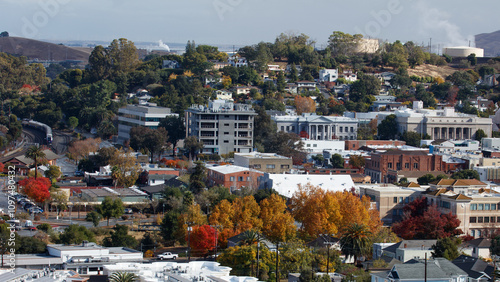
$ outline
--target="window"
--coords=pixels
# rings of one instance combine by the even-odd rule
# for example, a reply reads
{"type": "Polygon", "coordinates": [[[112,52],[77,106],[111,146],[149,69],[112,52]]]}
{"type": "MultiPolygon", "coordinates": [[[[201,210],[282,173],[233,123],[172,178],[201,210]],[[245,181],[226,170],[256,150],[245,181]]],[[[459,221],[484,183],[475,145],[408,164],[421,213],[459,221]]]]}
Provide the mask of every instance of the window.
{"type": "Polygon", "coordinates": [[[476,217],[470,217],[470,221],[469,219],[470,223],[476,223],[476,217]]]}
{"type": "Polygon", "coordinates": [[[388,168],[391,169],[392,169],[392,163],[388,163],[388,168]]]}
{"type": "Polygon", "coordinates": [[[414,163],[413,167],[416,169],[418,169],[418,163],[414,163]]]}
{"type": "Polygon", "coordinates": [[[229,132],[224,132],[224,135],[229,135],[229,132]]]}
{"type": "Polygon", "coordinates": [[[354,128],[352,127],[350,127],[350,132],[353,133],[354,132],[354,128]]]}
{"type": "Polygon", "coordinates": [[[477,222],[479,223],[483,223],[483,217],[478,217],[477,220],[478,218],[477,222]]]}
{"type": "Polygon", "coordinates": [[[284,128],[286,127],[282,126],[281,127],[281,131],[284,131],[284,128]]]}
{"type": "Polygon", "coordinates": [[[289,167],[289,165],[281,165],[281,168],[284,169],[288,169],[289,167]]]}
{"type": "Polygon", "coordinates": [[[450,203],[445,201],[444,200],[441,204],[442,207],[445,208],[449,209],[450,207],[450,203]]]}
{"type": "Polygon", "coordinates": [[[348,130],[348,127],[345,127],[345,131],[347,134],[348,130]]]}
{"type": "Polygon", "coordinates": [[[268,169],[274,169],[275,167],[275,165],[273,164],[267,164],[266,167],[268,169]]]}
{"type": "Polygon", "coordinates": [[[343,127],[339,127],[339,132],[343,133],[341,132],[343,132],[343,127]]]}
{"type": "Polygon", "coordinates": [[[491,210],[496,210],[497,207],[496,204],[491,204],[491,210]]]}
{"type": "Polygon", "coordinates": [[[470,210],[477,210],[477,204],[470,204],[470,210]]]}
{"type": "Polygon", "coordinates": [[[396,197],[393,198],[393,203],[397,203],[398,202],[398,198],[396,197]]]}
{"type": "Polygon", "coordinates": [[[243,181],[244,177],[240,176],[239,178],[238,176],[238,181],[243,181]]]}
{"type": "Polygon", "coordinates": [[[484,204],[478,204],[478,210],[484,210],[484,204]]]}
{"type": "Polygon", "coordinates": [[[251,177],[249,175],[246,179],[247,181],[251,181],[251,177]]]}
{"type": "Polygon", "coordinates": [[[490,219],[490,217],[484,217],[484,223],[489,223],[490,219]]]}
{"type": "Polygon", "coordinates": [[[401,170],[401,163],[398,163],[396,164],[397,170],[401,170]]]}
{"type": "Polygon", "coordinates": [[[260,164],[257,164],[253,165],[253,168],[255,168],[258,169],[256,168],[260,169],[261,167],[261,165],[260,164]]]}
{"type": "Polygon", "coordinates": [[[224,126],[229,126],[229,123],[225,123],[224,126]]]}
{"type": "Polygon", "coordinates": [[[229,143],[229,140],[224,140],[224,143],[229,143]]]}
{"type": "Polygon", "coordinates": [[[291,129],[290,128],[289,126],[286,126],[286,130],[287,132],[291,129]]]}
{"type": "Polygon", "coordinates": [[[307,144],[306,147],[311,147],[311,144],[307,144]]]}
{"type": "Polygon", "coordinates": [[[317,144],[313,144],[313,147],[317,147],[317,144]]]}
{"type": "Polygon", "coordinates": [[[405,169],[409,169],[410,168],[410,164],[409,163],[405,163],[405,169]]]}
{"type": "Polygon", "coordinates": [[[486,210],[490,210],[490,204],[484,204],[484,209],[486,210]]]}
{"type": "Polygon", "coordinates": [[[399,197],[399,203],[403,203],[404,199],[404,197],[399,197]]]}
{"type": "Polygon", "coordinates": [[[234,181],[235,179],[234,175],[233,177],[232,175],[230,178],[230,181],[234,181]]]}

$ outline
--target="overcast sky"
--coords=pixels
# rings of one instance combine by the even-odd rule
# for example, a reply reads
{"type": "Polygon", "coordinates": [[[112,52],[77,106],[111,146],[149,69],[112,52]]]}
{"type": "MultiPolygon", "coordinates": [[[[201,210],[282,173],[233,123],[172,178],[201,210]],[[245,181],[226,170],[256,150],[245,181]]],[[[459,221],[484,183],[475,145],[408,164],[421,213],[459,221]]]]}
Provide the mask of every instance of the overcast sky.
{"type": "Polygon", "coordinates": [[[330,0],[176,0],[0,0],[0,32],[6,30],[13,36],[54,40],[110,40],[123,37],[135,41],[159,41],[174,43],[183,43],[193,39],[198,44],[233,44],[242,45],[253,44],[263,41],[271,42],[282,32],[304,33],[317,42],[318,47],[324,46],[332,32],[337,30],[353,34],[361,33],[367,37],[373,37],[391,41],[400,40],[404,42],[411,40],[427,45],[431,37],[434,46],[443,45],[468,45],[475,34],[491,32],[500,29],[500,18],[497,14],[500,7],[500,1],[482,1],[473,8],[471,1],[455,0],[350,0],[344,1],[330,0]]]}

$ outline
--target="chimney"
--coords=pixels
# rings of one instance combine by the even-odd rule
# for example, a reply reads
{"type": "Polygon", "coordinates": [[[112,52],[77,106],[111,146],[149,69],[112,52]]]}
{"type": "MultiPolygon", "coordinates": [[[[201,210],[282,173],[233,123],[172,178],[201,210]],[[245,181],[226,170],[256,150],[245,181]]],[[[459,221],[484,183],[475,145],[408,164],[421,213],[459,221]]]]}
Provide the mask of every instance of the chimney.
{"type": "Polygon", "coordinates": [[[405,248],[407,248],[407,244],[405,242],[404,247],[405,248]]]}

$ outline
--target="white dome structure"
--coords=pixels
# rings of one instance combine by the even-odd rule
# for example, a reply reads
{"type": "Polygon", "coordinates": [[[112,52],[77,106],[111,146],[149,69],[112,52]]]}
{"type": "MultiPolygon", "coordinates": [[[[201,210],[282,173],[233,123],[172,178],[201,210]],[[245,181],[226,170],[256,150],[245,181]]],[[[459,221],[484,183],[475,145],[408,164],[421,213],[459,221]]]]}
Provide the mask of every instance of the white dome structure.
{"type": "Polygon", "coordinates": [[[463,46],[458,46],[456,47],[447,47],[443,48],[443,53],[452,57],[466,57],[474,53],[477,57],[484,57],[484,49],[480,48],[471,47],[463,46]]]}

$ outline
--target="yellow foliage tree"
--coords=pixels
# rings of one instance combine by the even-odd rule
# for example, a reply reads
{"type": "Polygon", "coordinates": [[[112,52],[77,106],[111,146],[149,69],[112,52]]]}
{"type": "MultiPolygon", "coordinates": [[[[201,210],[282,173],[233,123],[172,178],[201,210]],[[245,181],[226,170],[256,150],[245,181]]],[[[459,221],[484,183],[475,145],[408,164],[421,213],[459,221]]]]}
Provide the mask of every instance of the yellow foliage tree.
{"type": "Polygon", "coordinates": [[[186,238],[187,234],[187,227],[199,226],[207,224],[207,220],[206,215],[202,212],[201,207],[197,204],[193,204],[188,207],[185,213],[179,215],[178,220],[178,227],[175,236],[181,240],[186,238]]]}
{"type": "Polygon", "coordinates": [[[183,76],[190,77],[192,77],[194,75],[190,70],[186,70],[185,72],[184,70],[183,76]]]}
{"type": "Polygon", "coordinates": [[[223,88],[226,89],[228,89],[232,84],[232,80],[230,76],[226,75],[224,75],[222,79],[223,88]]]}
{"type": "Polygon", "coordinates": [[[270,240],[277,243],[287,241],[295,236],[296,228],[294,224],[294,219],[291,214],[287,210],[285,200],[276,194],[272,194],[271,196],[261,201],[260,206],[260,218],[263,222],[262,229],[262,233],[270,240]]]}

